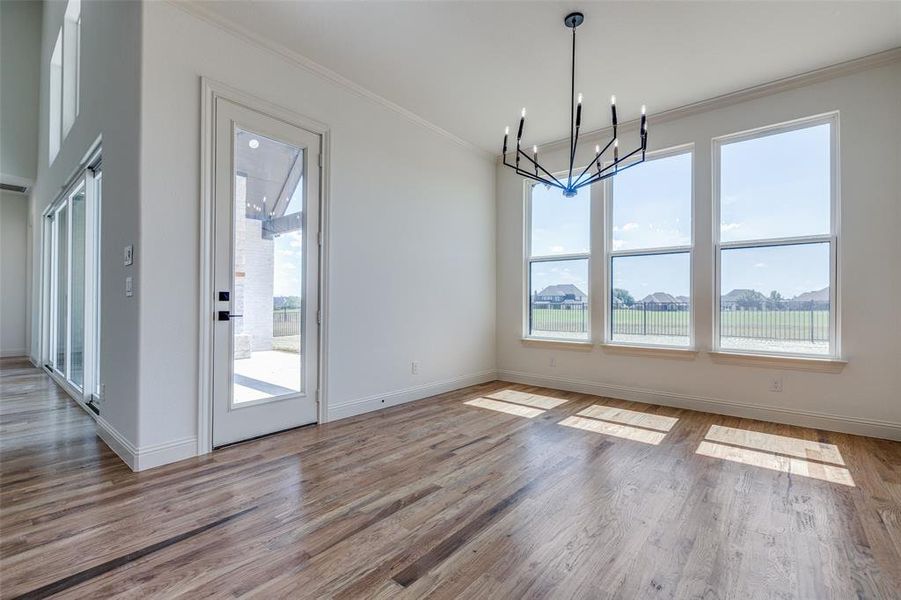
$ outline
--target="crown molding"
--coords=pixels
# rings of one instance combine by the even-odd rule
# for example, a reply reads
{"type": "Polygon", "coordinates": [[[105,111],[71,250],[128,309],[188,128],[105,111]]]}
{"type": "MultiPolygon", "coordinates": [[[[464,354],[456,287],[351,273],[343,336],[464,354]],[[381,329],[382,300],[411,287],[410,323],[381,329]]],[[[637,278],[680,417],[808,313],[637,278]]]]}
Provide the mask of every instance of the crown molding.
{"type": "Polygon", "coordinates": [[[269,40],[244,26],[214,13],[198,3],[173,0],[167,0],[168,4],[243,41],[267,51],[327,81],[396,113],[413,123],[423,127],[488,160],[495,159],[495,153],[487,151],[472,143],[446,130],[415,113],[360,85],[334,71],[283,45],[269,40]]]}
{"type": "MultiPolygon", "coordinates": [[[[731,92],[657,113],[648,116],[648,125],[662,123],[722,108],[758,98],[806,86],[835,78],[901,61],[901,47],[896,47],[891,49],[854,59],[731,92]]],[[[569,142],[567,138],[537,145],[542,152],[551,152],[568,148],[569,142]]],[[[609,126],[581,133],[580,139],[589,141],[595,137],[611,136],[613,128],[609,126]]],[[[620,130],[638,127],[638,118],[619,123],[620,130]]],[[[495,159],[500,163],[504,157],[499,153],[495,159]]]]}

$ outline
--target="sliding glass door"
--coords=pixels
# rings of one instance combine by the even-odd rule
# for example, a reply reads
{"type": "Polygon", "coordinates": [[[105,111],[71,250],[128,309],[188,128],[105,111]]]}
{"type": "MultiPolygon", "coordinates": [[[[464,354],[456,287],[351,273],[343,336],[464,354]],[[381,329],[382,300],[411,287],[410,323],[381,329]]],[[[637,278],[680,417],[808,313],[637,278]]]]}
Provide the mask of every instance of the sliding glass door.
{"type": "Polygon", "coordinates": [[[99,386],[98,352],[99,346],[99,259],[99,201],[101,181],[98,162],[93,168],[85,170],[64,194],[45,214],[45,269],[45,345],[44,364],[87,402],[97,393],[99,386]]]}

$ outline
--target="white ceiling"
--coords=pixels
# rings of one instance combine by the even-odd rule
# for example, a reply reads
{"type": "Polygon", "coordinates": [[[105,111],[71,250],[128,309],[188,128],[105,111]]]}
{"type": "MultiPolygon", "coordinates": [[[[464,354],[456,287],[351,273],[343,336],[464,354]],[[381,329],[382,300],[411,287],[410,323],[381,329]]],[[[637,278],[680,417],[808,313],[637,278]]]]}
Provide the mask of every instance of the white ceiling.
{"type": "Polygon", "coordinates": [[[515,128],[522,105],[528,108],[526,143],[555,141],[567,135],[571,37],[561,20],[572,9],[584,12],[586,21],[578,30],[577,91],[585,93],[583,129],[596,129],[609,123],[609,95],[616,94],[620,120],[636,117],[641,103],[647,104],[649,112],[668,109],[901,45],[901,2],[508,2],[202,2],[203,9],[305,56],[485,150],[498,153],[505,124],[515,128]]]}

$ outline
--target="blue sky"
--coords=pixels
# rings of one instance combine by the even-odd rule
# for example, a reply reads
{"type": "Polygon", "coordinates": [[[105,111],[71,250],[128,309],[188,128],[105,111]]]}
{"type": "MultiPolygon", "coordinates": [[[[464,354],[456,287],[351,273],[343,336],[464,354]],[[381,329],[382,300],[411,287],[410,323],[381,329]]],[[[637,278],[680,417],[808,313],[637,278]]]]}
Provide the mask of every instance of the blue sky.
{"type": "MultiPolygon", "coordinates": [[[[829,124],[812,127],[722,146],[721,206],[721,239],[726,242],[830,233],[829,124]]],[[[685,153],[647,162],[613,178],[612,236],[611,245],[614,250],[678,246],[691,244],[691,154],[685,153]]],[[[722,293],[738,288],[752,288],[767,294],[774,289],[787,298],[829,286],[829,244],[812,244],[770,248],[756,248],[725,251],[722,260],[722,293]]],[[[550,255],[588,251],[590,211],[589,191],[584,187],[576,198],[566,200],[557,190],[536,186],[533,193],[532,255],[550,255]]],[[[659,290],[674,295],[689,295],[690,284],[687,254],[666,255],[614,259],[613,286],[628,289],[637,300],[659,290]]],[[[559,262],[533,271],[532,289],[556,283],[573,283],[587,292],[587,268],[572,262],[559,262]]]]}
{"type": "MultiPolygon", "coordinates": [[[[302,296],[302,264],[303,238],[301,230],[274,237],[274,296],[302,296]]],[[[302,212],[303,202],[303,178],[301,178],[290,199],[285,214],[291,214],[302,212]]]]}

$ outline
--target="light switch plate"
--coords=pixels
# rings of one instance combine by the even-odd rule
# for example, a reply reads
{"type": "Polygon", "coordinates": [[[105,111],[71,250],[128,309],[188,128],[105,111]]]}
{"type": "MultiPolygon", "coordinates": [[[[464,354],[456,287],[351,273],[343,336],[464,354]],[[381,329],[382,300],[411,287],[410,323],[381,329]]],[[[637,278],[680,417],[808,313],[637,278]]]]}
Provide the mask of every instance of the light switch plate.
{"type": "Polygon", "coordinates": [[[133,263],[133,245],[128,245],[124,247],[124,266],[131,266],[133,263]]]}
{"type": "Polygon", "coordinates": [[[125,280],[125,294],[128,298],[133,296],[133,280],[131,276],[127,276],[125,280]]]}

